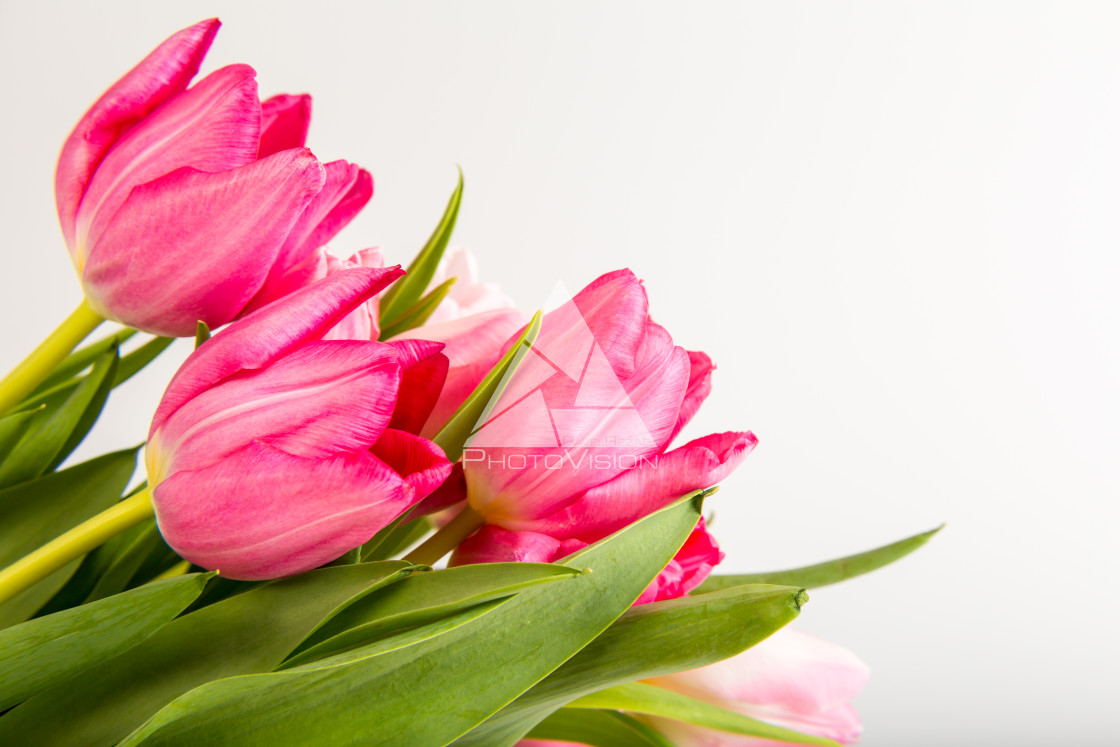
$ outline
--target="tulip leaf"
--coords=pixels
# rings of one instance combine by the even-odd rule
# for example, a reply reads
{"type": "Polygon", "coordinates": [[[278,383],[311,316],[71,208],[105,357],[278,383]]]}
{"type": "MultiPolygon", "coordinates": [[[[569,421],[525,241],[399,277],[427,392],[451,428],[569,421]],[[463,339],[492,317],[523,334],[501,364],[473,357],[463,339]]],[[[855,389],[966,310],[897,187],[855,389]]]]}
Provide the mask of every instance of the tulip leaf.
{"type": "MultiPolygon", "coordinates": [[[[7,566],[100,512],[115,504],[126,487],[135,469],[137,449],[131,449],[105,455],[64,470],[0,491],[0,530],[3,540],[0,544],[0,569],[7,566]]],[[[26,620],[63,586],[79,564],[75,561],[0,605],[0,628],[26,620]]]]}
{"type": "Polygon", "coordinates": [[[130,648],[147,638],[172,619],[197,597],[212,574],[193,574],[154,583],[89,604],[25,622],[0,631],[0,713],[34,695],[130,648]]]}
{"type": "Polygon", "coordinates": [[[613,709],[644,715],[673,719],[715,730],[787,743],[814,745],[820,747],[841,747],[835,741],[783,728],[671,691],[651,685],[637,682],[618,686],[585,696],[568,705],[572,708],[613,709]]]}
{"type": "Polygon", "coordinates": [[[629,610],[605,632],[540,683],[470,733],[455,742],[456,747],[488,747],[513,744],[550,713],[576,699],[602,689],[637,680],[698,668],[736,655],[763,640],[795,618],[808,596],[798,588],[758,585],[731,589],[695,598],[683,598],[642,605],[629,610]]]}
{"type": "Polygon", "coordinates": [[[419,300],[430,284],[449,241],[455,225],[461,202],[463,189],[463,174],[460,167],[457,186],[452,194],[442,217],[425,245],[407,268],[407,274],[392,285],[381,298],[379,308],[380,318],[391,325],[419,300]]]}
{"type": "Polygon", "coordinates": [[[435,436],[433,440],[444,452],[451,462],[456,462],[462,456],[465,443],[477,429],[478,424],[484,422],[510,379],[514,374],[521,361],[533,345],[540,330],[542,314],[539,310],[533,317],[519,338],[500,359],[435,436]]]}
{"type": "Polygon", "coordinates": [[[154,519],[150,519],[142,524],[142,530],[125,545],[99,577],[96,584],[86,599],[87,603],[111,596],[127,589],[131,581],[149,556],[162,546],[166,548],[154,519]]]}
{"type": "Polygon", "coordinates": [[[509,596],[519,591],[541,584],[567,579],[579,574],[579,570],[560,565],[529,563],[497,563],[466,566],[415,575],[406,579],[377,595],[363,599],[339,614],[308,638],[294,656],[283,665],[285,669],[351,649],[405,628],[422,625],[482,603],[509,596]]]}
{"type": "Polygon", "coordinates": [[[625,714],[608,710],[576,709],[563,708],[551,715],[535,727],[527,736],[531,739],[560,741],[588,745],[592,747],[675,747],[670,741],[645,724],[625,714]]]}
{"type": "Polygon", "coordinates": [[[77,744],[111,744],[119,741],[173,699],[199,685],[220,678],[273,670],[309,634],[348,604],[411,573],[415,566],[399,561],[329,567],[273,582],[179,617],[130,650],[87,671],[81,678],[53,687],[28,700],[0,717],[0,744],[70,745],[77,744]]]}
{"type": "Polygon", "coordinates": [[[521,591],[516,595],[477,606],[441,622],[450,625],[458,616],[488,612],[437,635],[420,628],[410,640],[409,631],[332,658],[276,673],[228,679],[203,686],[170,704],[133,735],[126,744],[346,744],[375,742],[382,747],[438,747],[449,743],[526,690],[595,638],[630,605],[680,548],[699,519],[703,492],[696,492],[567,558],[562,565],[584,572],[562,581],[521,591]]]}
{"type": "Polygon", "coordinates": [[[59,364],[55,368],[35,389],[32,394],[24,399],[30,400],[64,382],[74,377],[91,366],[97,358],[114,348],[119,348],[128,340],[136,334],[137,330],[129,328],[125,328],[100,339],[73,352],[59,364]]]}
{"type": "Polygon", "coordinates": [[[204,321],[200,320],[196,322],[195,349],[198,349],[200,346],[211,338],[211,331],[208,325],[204,321]]]}
{"type": "Polygon", "coordinates": [[[0,486],[5,487],[33,479],[54,468],[77,446],[92,426],[106,400],[118,362],[117,349],[113,348],[98,359],[88,375],[77,384],[61,405],[52,409],[50,405],[45,408],[0,464],[0,486]]]}
{"type": "Polygon", "coordinates": [[[716,576],[711,576],[692,593],[696,595],[747,584],[770,584],[796,586],[811,589],[833,584],[871,572],[903,558],[924,545],[943,528],[944,524],[935,529],[862,553],[796,569],[751,574],[716,576]]]}
{"type": "Polygon", "coordinates": [[[33,423],[35,418],[45,408],[41,406],[37,409],[14,412],[0,418],[0,464],[6,459],[7,455],[14,446],[24,435],[33,423]]]}
{"type": "Polygon", "coordinates": [[[452,277],[442,283],[416,302],[399,316],[383,326],[379,336],[380,340],[388,340],[397,335],[420,326],[425,323],[448,294],[458,278],[452,277]]]}
{"type": "Polygon", "coordinates": [[[361,548],[363,561],[388,559],[402,553],[430,532],[434,526],[428,517],[423,517],[409,521],[407,518],[410,512],[406,512],[396,521],[379,532],[361,548]]]}

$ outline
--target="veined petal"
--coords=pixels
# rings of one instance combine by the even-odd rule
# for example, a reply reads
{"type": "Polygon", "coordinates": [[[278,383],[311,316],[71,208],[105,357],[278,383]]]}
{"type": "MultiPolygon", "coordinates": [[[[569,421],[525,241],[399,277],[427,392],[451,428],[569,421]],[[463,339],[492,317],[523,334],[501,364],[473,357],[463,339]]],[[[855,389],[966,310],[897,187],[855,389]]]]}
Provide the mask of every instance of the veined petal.
{"type": "Polygon", "coordinates": [[[289,94],[280,94],[263,101],[261,105],[262,111],[261,133],[258,157],[262,158],[281,151],[305,146],[310,123],[312,102],[310,94],[293,95],[289,94]]]}
{"type": "Polygon", "coordinates": [[[418,517],[438,513],[461,503],[465,503],[466,497],[466,486],[461,461],[452,465],[448,477],[425,498],[415,505],[412,515],[418,517]]]}
{"type": "Polygon", "coordinates": [[[397,266],[383,269],[356,268],[342,271],[300,290],[238,321],[219,333],[192,354],[173,377],[152,420],[149,437],[160,427],[170,414],[217,382],[240,371],[261,368],[305,342],[321,338],[340,319],[404,272],[397,266]]]}
{"type": "Polygon", "coordinates": [[[367,451],[321,459],[300,458],[266,444],[254,443],[201,470],[177,472],[154,488],[153,498],[158,526],[166,542],[185,559],[234,579],[253,580],[274,578],[307,571],[331,560],[364,543],[412,505],[412,491],[396,473],[367,451]]]}
{"type": "MultiPolygon", "coordinates": [[[[378,339],[380,333],[378,313],[378,298],[380,293],[369,299],[343,319],[324,336],[328,339],[378,339]]],[[[350,267],[365,267],[380,268],[384,266],[384,260],[380,248],[368,248],[359,251],[346,260],[340,259],[325,251],[327,274],[331,274],[350,267]]]]}
{"type": "Polygon", "coordinates": [[[499,521],[507,529],[544,532],[557,537],[571,537],[593,542],[663,507],[673,500],[691,491],[712,486],[734,471],[758,443],[750,432],[726,432],[697,439],[675,450],[645,459],[633,468],[622,472],[610,481],[588,490],[573,503],[545,517],[499,521]]]}
{"type": "Polygon", "coordinates": [[[705,353],[696,351],[687,351],[690,366],[688,384],[681,403],[676,423],[669,441],[670,443],[691,420],[711,391],[711,376],[716,367],[711,360],[705,353]]]}
{"type": "Polygon", "coordinates": [[[79,260],[84,249],[94,245],[134,188],[185,167],[211,173],[236,168],[255,161],[260,129],[260,111],[254,70],[246,65],[232,65],[214,72],[185,92],[175,97],[139,123],[117,142],[102,161],[89,185],[76,219],[79,260]]]}
{"type": "Polygon", "coordinates": [[[190,336],[198,319],[215,328],[233,319],[260,286],[294,218],[322,186],[322,167],[308,151],[288,151],[217,175],[184,168],[135,189],[91,250],[82,280],[92,306],[104,316],[157,335],[190,336]]]}
{"type": "Polygon", "coordinates": [[[220,22],[214,17],[180,31],[168,38],[107,90],[84,115],[67,139],[60,154],[55,177],[56,204],[65,240],[72,253],[75,247],[75,219],[82,199],[97,167],[107,152],[123,134],[163,103],[185,89],[198,70],[220,26],[220,22]]]}
{"type": "Polygon", "coordinates": [[[554,555],[560,548],[561,542],[547,535],[531,532],[513,532],[491,525],[485,525],[461,543],[455,551],[449,562],[450,566],[497,562],[530,562],[547,563],[552,562],[554,555]]]}
{"type": "Polygon", "coordinates": [[[451,471],[451,465],[442,450],[433,442],[406,432],[389,428],[381,436],[371,449],[372,453],[389,466],[414,490],[414,499],[419,500],[429,495],[447,479],[451,471]]]}
{"type": "MultiPolygon", "coordinates": [[[[401,371],[396,351],[384,343],[347,341],[311,341],[262,369],[243,371],[227,378],[197,395],[173,413],[153,436],[150,448],[165,472],[196,469],[212,463],[254,441],[264,442],[299,457],[321,458],[370,448],[384,432],[395,406],[401,371]]],[[[149,474],[150,482],[158,482],[159,474],[149,474]]]]}
{"type": "Polygon", "coordinates": [[[444,347],[442,343],[423,340],[397,340],[387,343],[398,351],[402,372],[402,380],[397,404],[390,427],[418,435],[437,401],[447,375],[449,359],[441,353],[444,347]]]}

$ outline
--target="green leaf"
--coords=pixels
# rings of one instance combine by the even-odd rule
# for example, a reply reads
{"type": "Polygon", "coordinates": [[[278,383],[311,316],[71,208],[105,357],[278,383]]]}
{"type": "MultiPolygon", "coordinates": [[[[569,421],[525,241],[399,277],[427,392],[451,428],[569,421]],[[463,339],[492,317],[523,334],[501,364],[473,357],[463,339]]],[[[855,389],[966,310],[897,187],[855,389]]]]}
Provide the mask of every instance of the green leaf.
{"type": "MultiPolygon", "coordinates": [[[[170,704],[126,744],[367,744],[372,737],[380,747],[439,747],[452,741],[533,685],[593,639],[626,610],[679,549],[698,521],[703,492],[696,492],[568,558],[562,565],[584,571],[573,577],[488,603],[495,606],[485,614],[434,636],[421,627],[411,642],[406,632],[334,658],[285,671],[211,683],[170,704]]],[[[478,605],[458,615],[469,615],[488,605],[478,605]]]]}
{"type": "Polygon", "coordinates": [[[111,596],[127,589],[130,582],[149,556],[154,552],[166,548],[154,519],[150,519],[141,525],[142,529],[117,555],[102,573],[85,601],[88,603],[111,596]]]}
{"type": "Polygon", "coordinates": [[[383,327],[379,336],[379,340],[388,340],[406,331],[423,325],[431,316],[439,305],[448,294],[458,278],[452,277],[442,283],[416,302],[399,316],[383,327]]]}
{"type": "MultiPolygon", "coordinates": [[[[0,568],[6,567],[41,546],[116,503],[135,470],[137,448],[102,456],[56,473],[0,491],[0,529],[3,540],[0,544],[0,568]]],[[[65,583],[78,565],[75,561],[0,606],[0,628],[26,620],[65,583]]]]}
{"type": "Polygon", "coordinates": [[[359,646],[405,628],[422,625],[482,603],[505,597],[533,586],[566,579],[579,574],[579,570],[560,565],[529,563],[496,563],[466,566],[415,575],[374,596],[363,599],[342,612],[308,638],[292,658],[284,663],[284,668],[294,667],[359,646]]]}
{"type": "Polygon", "coordinates": [[[696,595],[747,584],[769,584],[795,586],[810,589],[829,585],[871,572],[896,561],[918,549],[943,528],[943,524],[934,529],[870,551],[801,568],[763,573],[720,576],[711,576],[692,593],[696,595]]]}
{"type": "Polygon", "coordinates": [[[631,717],[615,711],[563,708],[551,715],[535,727],[526,737],[533,739],[560,741],[589,745],[593,747],[675,747],[671,742],[651,728],[631,717]]]}
{"type": "Polygon", "coordinates": [[[0,744],[70,745],[116,743],[177,696],[201,684],[224,677],[272,670],[319,624],[364,595],[396,581],[411,572],[414,567],[401,561],[323,568],[268,584],[180,617],[132,649],[92,669],[82,677],[47,690],[0,717],[0,744]]]}
{"type": "Polygon", "coordinates": [[[96,359],[113,348],[119,349],[124,343],[136,334],[137,330],[129,328],[124,328],[97,341],[73,352],[66,358],[41,382],[27,399],[35,399],[40,393],[45,392],[74,377],[92,365],[96,359]]]}
{"type": "Polygon", "coordinates": [[[677,720],[720,731],[789,743],[812,745],[819,747],[841,747],[837,742],[772,725],[684,695],[651,685],[639,683],[621,685],[586,696],[570,704],[571,708],[614,709],[640,714],[677,720]]]}
{"type": "Polygon", "coordinates": [[[443,449],[449,460],[454,462],[461,458],[465,442],[477,430],[476,426],[485,420],[497,401],[499,395],[515,372],[521,361],[531,348],[540,330],[542,312],[538,311],[527,326],[519,339],[502,357],[440,430],[432,440],[443,449]]]}
{"type": "Polygon", "coordinates": [[[99,415],[109,391],[118,362],[117,350],[113,348],[98,359],[90,372],[73,390],[62,405],[52,410],[48,405],[0,464],[0,486],[5,487],[33,479],[54,468],[80,443],[99,415]]]}
{"type": "Polygon", "coordinates": [[[459,177],[457,185],[450,198],[444,213],[428,241],[409,266],[406,275],[394,283],[381,298],[379,311],[380,317],[387,325],[391,325],[409,308],[419,300],[426,290],[432,279],[449,241],[456,221],[461,202],[463,189],[463,173],[459,168],[459,177]]]}
{"type": "Polygon", "coordinates": [[[605,688],[637,680],[698,668],[736,655],[768,637],[797,616],[808,595],[796,588],[757,585],[736,588],[695,598],[683,598],[638,606],[627,611],[616,623],[547,678],[456,743],[456,747],[512,745],[550,713],[576,699],[605,688]]]}
{"type": "Polygon", "coordinates": [[[195,349],[199,348],[200,346],[211,338],[211,331],[207,324],[203,321],[199,320],[196,324],[195,349]]]}
{"type": "Polygon", "coordinates": [[[0,631],[0,712],[34,695],[130,648],[147,638],[172,619],[197,597],[212,574],[193,574],[158,582],[86,605],[29,621],[0,631]]]}
{"type": "MultiPolygon", "coordinates": [[[[389,559],[402,553],[430,532],[433,527],[432,523],[428,517],[422,517],[411,521],[397,521],[379,532],[368,542],[362,548],[362,561],[389,559]]],[[[407,519],[407,512],[400,519],[407,519]]]]}
{"type": "Polygon", "coordinates": [[[0,418],[0,464],[5,459],[12,448],[21,439],[44,408],[40,408],[24,411],[18,411],[0,418]]]}

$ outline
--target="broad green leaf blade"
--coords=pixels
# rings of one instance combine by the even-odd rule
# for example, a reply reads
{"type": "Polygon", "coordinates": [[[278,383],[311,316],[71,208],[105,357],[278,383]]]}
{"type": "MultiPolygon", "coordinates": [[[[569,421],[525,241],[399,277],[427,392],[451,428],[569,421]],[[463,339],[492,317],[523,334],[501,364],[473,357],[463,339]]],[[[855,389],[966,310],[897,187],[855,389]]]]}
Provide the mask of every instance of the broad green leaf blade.
{"type": "MultiPolygon", "coordinates": [[[[389,559],[399,555],[416,543],[432,530],[433,524],[426,516],[415,520],[395,522],[381,531],[369,542],[362,547],[362,561],[389,559]]],[[[400,518],[407,519],[407,513],[400,518]]]]}
{"type": "Polygon", "coordinates": [[[117,387],[126,382],[142,370],[175,342],[177,338],[163,337],[154,337],[141,346],[122,357],[114,378],[113,387],[117,387]]]}
{"type": "Polygon", "coordinates": [[[392,323],[421,298],[433,278],[439,263],[447,246],[454,228],[461,202],[463,189],[463,174],[460,168],[458,183],[439,222],[425,245],[407,268],[407,274],[395,282],[381,298],[379,310],[380,318],[388,324],[392,323]]]}
{"type": "Polygon", "coordinates": [[[0,717],[0,744],[68,745],[83,744],[112,744],[122,739],[153,714],[175,698],[201,684],[225,677],[273,670],[317,626],[355,599],[400,579],[414,567],[397,561],[324,568],[268,584],[180,617],[129,651],[86,672],[85,676],[44,691],[0,717]]]}
{"type": "MultiPolygon", "coordinates": [[[[0,568],[6,567],[46,543],[116,503],[132,476],[136,463],[136,448],[102,456],[59,472],[0,491],[0,568]]],[[[25,620],[44,604],[67,580],[77,567],[76,561],[0,606],[0,628],[25,620]]]]}
{"type": "Polygon", "coordinates": [[[29,621],[0,631],[0,712],[76,674],[111,658],[144,640],[171,620],[196,598],[212,574],[193,574],[158,582],[86,605],[29,621]]]}
{"type": "Polygon", "coordinates": [[[423,325],[431,316],[439,305],[448,294],[458,278],[452,277],[442,283],[419,300],[400,315],[382,328],[379,336],[380,340],[388,340],[406,331],[423,325]]]}
{"type": "Polygon", "coordinates": [[[56,466],[79,444],[99,414],[108,394],[118,362],[117,350],[113,348],[98,359],[89,373],[74,389],[60,406],[52,410],[49,404],[0,464],[0,486],[6,487],[36,478],[56,466]]]}
{"type": "Polygon", "coordinates": [[[0,464],[6,459],[8,454],[15,445],[24,435],[44,408],[14,412],[0,418],[0,464]]]}
{"type": "Polygon", "coordinates": [[[539,684],[457,742],[456,747],[489,747],[513,744],[550,713],[577,698],[608,687],[637,680],[698,668],[734,656],[768,637],[797,616],[808,595],[792,587],[748,586],[693,598],[684,598],[638,606],[627,611],[614,625],[539,684]]]}
{"type": "Polygon", "coordinates": [[[841,747],[835,741],[775,726],[681,694],[643,683],[629,683],[585,696],[570,704],[571,708],[614,709],[645,715],[673,719],[720,731],[789,743],[811,745],[819,747],[841,747]]]}
{"type": "Polygon", "coordinates": [[[720,576],[711,576],[692,593],[696,595],[747,584],[769,584],[795,586],[810,589],[837,583],[878,569],[896,561],[918,549],[943,528],[944,524],[934,529],[870,551],[801,568],[763,573],[720,576]]]}
{"type": "Polygon", "coordinates": [[[91,366],[97,358],[114,348],[119,348],[128,340],[136,334],[137,330],[129,328],[124,328],[73,352],[65,359],[41,382],[27,399],[34,399],[41,393],[50,390],[60,383],[65,382],[91,366]]]}
{"type": "Polygon", "coordinates": [[[465,566],[416,575],[397,583],[380,594],[368,597],[352,605],[316,631],[283,667],[290,668],[353,648],[403,629],[425,624],[485,602],[505,597],[534,586],[570,578],[579,574],[579,570],[560,565],[529,563],[497,563],[465,566]]]}
{"type": "Polygon", "coordinates": [[[151,519],[142,524],[142,530],[119,553],[99,577],[96,584],[85,601],[88,603],[117,594],[128,588],[130,582],[150,554],[158,549],[164,544],[155,521],[151,519]]]}
{"type": "Polygon", "coordinates": [[[383,650],[395,637],[325,661],[282,672],[214,683],[182,698],[158,714],[128,744],[347,744],[376,742],[380,747],[442,747],[458,737],[533,685],[593,639],[627,608],[680,548],[698,520],[703,493],[697,492],[569,557],[563,565],[585,571],[571,578],[488,603],[497,606],[480,618],[406,646],[383,650]]]}
{"type": "Polygon", "coordinates": [[[648,726],[627,715],[614,711],[564,708],[551,715],[535,727],[526,737],[533,739],[561,741],[589,745],[593,747],[675,747],[667,739],[648,726]]]}
{"type": "Polygon", "coordinates": [[[538,311],[533,317],[520,337],[502,357],[435,436],[432,440],[442,448],[450,461],[455,462],[462,456],[464,445],[493,407],[502,391],[535,341],[541,326],[542,312],[538,311]]]}

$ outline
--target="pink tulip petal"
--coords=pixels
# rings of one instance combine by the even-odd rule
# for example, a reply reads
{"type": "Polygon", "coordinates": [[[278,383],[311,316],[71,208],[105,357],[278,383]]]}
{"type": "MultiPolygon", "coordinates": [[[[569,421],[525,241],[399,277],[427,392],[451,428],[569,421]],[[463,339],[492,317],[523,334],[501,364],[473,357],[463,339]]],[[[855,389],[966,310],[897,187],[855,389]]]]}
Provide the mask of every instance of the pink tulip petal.
{"type": "Polygon", "coordinates": [[[93,248],[82,280],[91,304],[101,314],[157,335],[192,336],[197,319],[215,328],[230,321],[258,289],[290,224],[282,216],[295,215],[322,186],[322,168],[308,151],[288,151],[231,171],[211,175],[186,168],[136,188],[93,248]],[[111,305],[102,303],[101,299],[112,299],[111,305]]]}
{"type": "Polygon", "coordinates": [[[164,453],[171,455],[162,467],[165,472],[196,469],[212,463],[256,440],[304,458],[322,458],[369,448],[378,440],[390,420],[401,373],[395,349],[380,342],[311,341],[262,369],[244,371],[227,378],[197,395],[177,410],[151,438],[150,448],[158,455],[164,453]]]}
{"type": "Polygon", "coordinates": [[[163,103],[185,89],[198,70],[220,26],[218,19],[208,19],[178,32],[167,39],[109,88],[85,114],[66,140],[59,157],[55,180],[56,202],[61,225],[67,245],[73,251],[75,247],[75,219],[82,199],[95,171],[107,152],[123,134],[163,103]]]}
{"type": "Polygon", "coordinates": [[[486,525],[462,542],[455,551],[448,565],[452,566],[494,562],[532,562],[547,563],[552,561],[555,553],[560,547],[560,541],[546,535],[530,532],[511,532],[492,525],[486,525]]]}
{"type": "Polygon", "coordinates": [[[356,268],[337,273],[313,285],[298,291],[238,321],[215,336],[192,354],[171,380],[152,421],[148,437],[154,434],[168,417],[186,403],[221,380],[240,371],[261,368],[305,342],[319,338],[356,307],[404,273],[397,266],[383,269],[356,268]]]}
{"type": "Polygon", "coordinates": [[[402,379],[396,409],[389,427],[411,433],[419,434],[437,401],[447,375],[448,359],[440,351],[445,347],[442,343],[420,340],[397,340],[386,343],[398,350],[402,371],[402,379]]]}
{"type": "Polygon", "coordinates": [[[281,151],[305,146],[310,122],[312,101],[310,95],[304,94],[297,95],[280,94],[261,102],[262,116],[260,142],[258,157],[262,158],[281,151]]]}
{"type": "Polygon", "coordinates": [[[611,481],[588,490],[572,504],[553,513],[537,519],[523,519],[497,522],[509,529],[542,532],[558,537],[577,538],[590,542],[596,541],[650,513],[663,507],[673,500],[694,490],[709,487],[719,482],[736,469],[757,444],[757,440],[752,433],[729,432],[710,435],[693,441],[677,449],[642,461],[638,466],[621,473],[611,481]]]}
{"type": "Polygon", "coordinates": [[[425,498],[440,486],[448,477],[451,471],[451,465],[441,448],[431,441],[406,432],[389,428],[381,436],[371,449],[372,453],[389,466],[413,489],[416,501],[425,498]]]}
{"type": "MultiPolygon", "coordinates": [[[[378,293],[338,323],[325,337],[332,339],[378,339],[380,335],[378,312],[378,293]]],[[[368,248],[359,251],[346,260],[342,260],[325,251],[327,274],[331,274],[350,267],[365,267],[380,268],[384,266],[384,260],[380,248],[368,248]]]]}
{"type": "Polygon", "coordinates": [[[266,444],[254,443],[208,467],[195,471],[178,472],[156,486],[154,494],[157,521],[165,541],[185,559],[234,579],[252,580],[274,578],[310,570],[364,543],[412,504],[412,491],[395,472],[366,451],[323,459],[309,459],[293,456],[266,444]]]}
{"type": "Polygon", "coordinates": [[[77,215],[78,254],[95,245],[134,188],[185,167],[211,173],[237,168],[255,161],[260,130],[260,111],[254,70],[246,65],[232,65],[216,71],[151,114],[120,139],[103,159],[92,179],[77,215]]]}
{"type": "Polygon", "coordinates": [[[457,462],[452,466],[448,477],[429,495],[423,499],[414,507],[412,515],[416,517],[425,516],[443,511],[464,502],[466,498],[466,486],[461,463],[457,462]]]}
{"type": "Polygon", "coordinates": [[[708,356],[702,352],[692,351],[687,351],[690,365],[690,370],[688,384],[679,410],[678,417],[670,438],[670,443],[691,420],[711,391],[711,376],[716,367],[708,356]]]}

